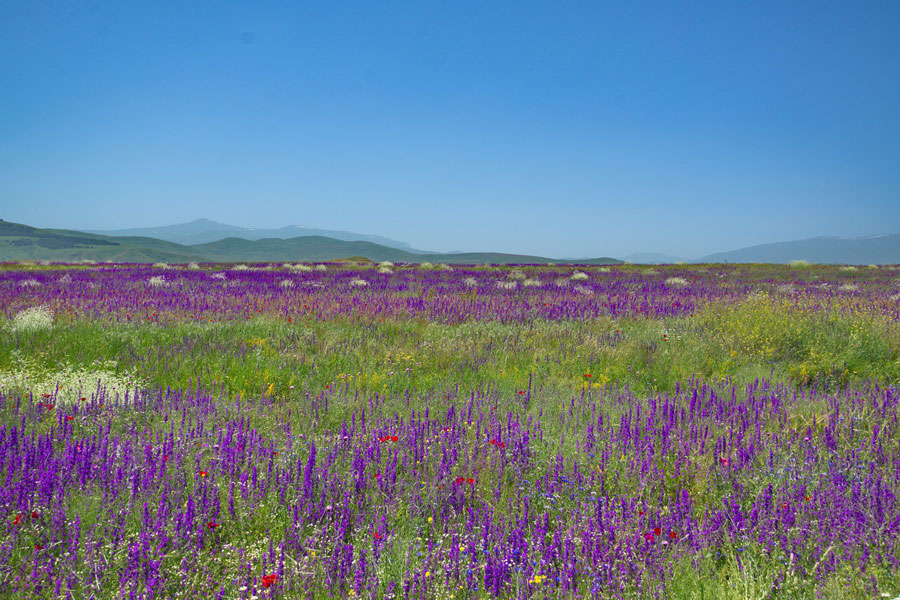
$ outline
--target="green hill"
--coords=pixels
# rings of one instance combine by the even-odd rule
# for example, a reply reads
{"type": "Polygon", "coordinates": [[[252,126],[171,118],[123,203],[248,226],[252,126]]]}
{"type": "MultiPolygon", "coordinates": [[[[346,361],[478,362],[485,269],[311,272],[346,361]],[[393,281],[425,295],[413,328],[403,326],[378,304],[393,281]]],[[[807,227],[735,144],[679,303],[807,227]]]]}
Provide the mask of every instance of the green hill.
{"type": "Polygon", "coordinates": [[[561,264],[575,262],[582,264],[616,264],[622,261],[606,257],[574,261],[544,258],[538,256],[483,252],[443,254],[419,254],[366,241],[344,241],[329,237],[307,235],[288,239],[270,238],[255,240],[232,237],[198,245],[184,245],[150,237],[134,236],[109,236],[62,229],[41,229],[0,220],[0,261],[22,260],[76,261],[85,260],[124,262],[162,262],[183,263],[195,261],[222,262],[247,261],[263,262],[286,261],[325,261],[355,257],[364,257],[370,260],[412,263],[428,262],[462,264],[561,264]]]}

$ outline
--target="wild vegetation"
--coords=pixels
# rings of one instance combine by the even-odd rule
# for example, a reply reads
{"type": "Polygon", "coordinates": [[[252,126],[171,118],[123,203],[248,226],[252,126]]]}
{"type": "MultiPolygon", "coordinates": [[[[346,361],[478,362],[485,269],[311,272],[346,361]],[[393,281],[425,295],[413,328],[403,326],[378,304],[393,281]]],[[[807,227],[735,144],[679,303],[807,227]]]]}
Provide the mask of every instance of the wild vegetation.
{"type": "Polygon", "coordinates": [[[0,596],[47,598],[399,598],[900,598],[900,270],[890,267],[841,268],[810,265],[550,266],[448,266],[350,262],[342,264],[146,265],[4,264],[0,273],[3,321],[0,352],[0,596]]]}

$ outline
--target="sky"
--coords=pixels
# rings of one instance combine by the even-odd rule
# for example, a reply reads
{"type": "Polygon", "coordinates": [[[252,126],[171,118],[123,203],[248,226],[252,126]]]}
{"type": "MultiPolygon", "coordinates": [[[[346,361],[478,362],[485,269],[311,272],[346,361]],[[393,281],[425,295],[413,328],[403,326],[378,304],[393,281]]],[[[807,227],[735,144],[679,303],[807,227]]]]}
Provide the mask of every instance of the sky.
{"type": "Polygon", "coordinates": [[[427,250],[498,251],[557,257],[625,256],[634,252],[660,252],[687,258],[755,244],[825,235],[860,236],[900,232],[900,5],[896,0],[575,2],[569,1],[352,2],[82,2],[78,0],[16,0],[0,3],[0,218],[40,227],[103,229],[165,225],[204,218],[246,227],[277,227],[292,224],[381,235],[427,250]]]}

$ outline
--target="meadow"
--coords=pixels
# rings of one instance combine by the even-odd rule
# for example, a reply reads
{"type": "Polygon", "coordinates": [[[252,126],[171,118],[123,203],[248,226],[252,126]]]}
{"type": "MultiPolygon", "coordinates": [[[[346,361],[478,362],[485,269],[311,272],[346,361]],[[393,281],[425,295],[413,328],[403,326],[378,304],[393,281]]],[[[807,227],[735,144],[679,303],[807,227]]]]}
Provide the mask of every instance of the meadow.
{"type": "Polygon", "coordinates": [[[348,263],[183,265],[3,263],[0,269],[0,598],[435,598],[663,598],[706,599],[899,598],[900,582],[900,268],[888,266],[751,265],[479,266],[348,263]]]}

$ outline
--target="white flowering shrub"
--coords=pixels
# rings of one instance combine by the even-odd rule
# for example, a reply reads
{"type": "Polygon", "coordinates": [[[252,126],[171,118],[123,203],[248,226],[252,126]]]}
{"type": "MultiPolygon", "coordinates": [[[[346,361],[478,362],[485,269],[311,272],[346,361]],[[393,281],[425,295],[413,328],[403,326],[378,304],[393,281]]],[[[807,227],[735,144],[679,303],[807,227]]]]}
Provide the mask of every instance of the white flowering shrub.
{"type": "Polygon", "coordinates": [[[521,282],[524,287],[538,287],[542,285],[541,281],[537,279],[533,279],[529,278],[521,282]]]}
{"type": "Polygon", "coordinates": [[[518,269],[514,269],[506,276],[512,280],[522,280],[526,279],[526,275],[522,271],[518,269]]]}
{"type": "Polygon", "coordinates": [[[326,271],[327,269],[326,265],[322,264],[318,264],[320,265],[316,265],[315,270],[320,271],[326,271]]]}
{"type": "Polygon", "coordinates": [[[161,262],[157,262],[152,265],[153,268],[164,269],[169,269],[170,267],[167,263],[161,262]]]}
{"type": "Polygon", "coordinates": [[[72,278],[69,274],[65,274],[57,280],[58,284],[63,285],[67,285],[72,282],[72,278]]]}
{"type": "Polygon", "coordinates": [[[385,274],[391,274],[394,272],[393,271],[390,267],[386,266],[382,266],[378,268],[378,273],[385,274]]]}
{"type": "Polygon", "coordinates": [[[570,283],[568,279],[560,277],[556,279],[554,283],[558,287],[567,287],[570,283]]]}
{"type": "Polygon", "coordinates": [[[679,277],[670,277],[665,280],[665,285],[672,287],[679,287],[683,288],[688,286],[688,282],[686,279],[679,277]]]}
{"type": "Polygon", "coordinates": [[[586,280],[590,277],[585,273],[581,271],[575,271],[570,277],[573,281],[586,280]]]}
{"type": "Polygon", "coordinates": [[[21,311],[14,316],[9,326],[12,331],[17,332],[31,332],[51,329],[53,325],[53,314],[49,307],[45,306],[37,306],[21,311]]]}
{"type": "Polygon", "coordinates": [[[518,285],[518,281],[498,281],[496,284],[499,289],[512,290],[516,289],[518,285]]]}
{"type": "Polygon", "coordinates": [[[428,262],[424,262],[422,263],[421,263],[420,267],[424,269],[430,269],[434,267],[434,266],[432,263],[428,262]]]}
{"type": "Polygon", "coordinates": [[[226,279],[226,275],[221,272],[217,272],[210,275],[210,278],[214,280],[224,280],[226,279]]]}
{"type": "Polygon", "coordinates": [[[478,284],[477,280],[473,277],[468,277],[464,280],[464,284],[468,287],[476,287],[479,285],[478,284]]]}
{"type": "Polygon", "coordinates": [[[810,262],[805,260],[799,259],[794,259],[789,262],[789,265],[793,267],[806,267],[810,266],[810,262]]]}
{"type": "Polygon", "coordinates": [[[289,279],[284,279],[279,282],[279,286],[286,289],[293,288],[295,285],[294,281],[293,281],[289,279]]]}
{"type": "Polygon", "coordinates": [[[20,287],[26,288],[30,288],[42,286],[40,282],[34,279],[26,279],[19,283],[20,287]]]}
{"type": "Polygon", "coordinates": [[[96,362],[92,365],[79,367],[64,363],[59,368],[51,370],[41,368],[33,362],[18,358],[15,365],[12,369],[0,372],[0,389],[5,395],[16,394],[31,394],[33,398],[39,398],[45,394],[49,394],[51,399],[57,404],[70,404],[79,402],[81,398],[89,399],[99,391],[102,397],[113,397],[141,389],[145,382],[132,371],[116,373],[116,361],[96,362]]]}
{"type": "Polygon", "coordinates": [[[154,276],[148,279],[148,284],[152,287],[164,287],[168,285],[168,283],[164,277],[160,276],[154,276]]]}
{"type": "Polygon", "coordinates": [[[360,278],[354,278],[354,279],[350,281],[350,285],[354,287],[365,287],[369,285],[368,281],[365,280],[360,278]]]}
{"type": "Polygon", "coordinates": [[[250,266],[249,268],[246,264],[239,264],[232,267],[232,270],[237,271],[246,271],[250,270],[250,266]]]}
{"type": "Polygon", "coordinates": [[[577,292],[584,295],[590,296],[594,294],[593,290],[585,286],[581,285],[578,285],[573,289],[577,292]]]}
{"type": "Polygon", "coordinates": [[[850,292],[856,292],[860,289],[857,285],[853,284],[844,284],[837,288],[841,291],[850,292]]]}
{"type": "Polygon", "coordinates": [[[453,268],[447,264],[442,263],[437,266],[438,270],[447,271],[453,271],[453,268]]]}
{"type": "Polygon", "coordinates": [[[607,267],[601,267],[597,269],[598,272],[607,273],[611,272],[611,269],[607,267]]]}
{"type": "Polygon", "coordinates": [[[378,264],[379,267],[391,267],[395,266],[394,263],[393,263],[389,261],[383,261],[378,264]]]}
{"type": "Polygon", "coordinates": [[[195,262],[192,262],[187,265],[188,270],[199,270],[200,268],[199,264],[195,262]]]}
{"type": "Polygon", "coordinates": [[[302,272],[311,272],[313,269],[313,267],[300,263],[298,263],[293,265],[287,264],[285,266],[290,269],[295,271],[302,272]]]}
{"type": "Polygon", "coordinates": [[[847,266],[843,266],[839,269],[842,271],[849,272],[857,271],[857,266],[848,265],[847,266]]]}

